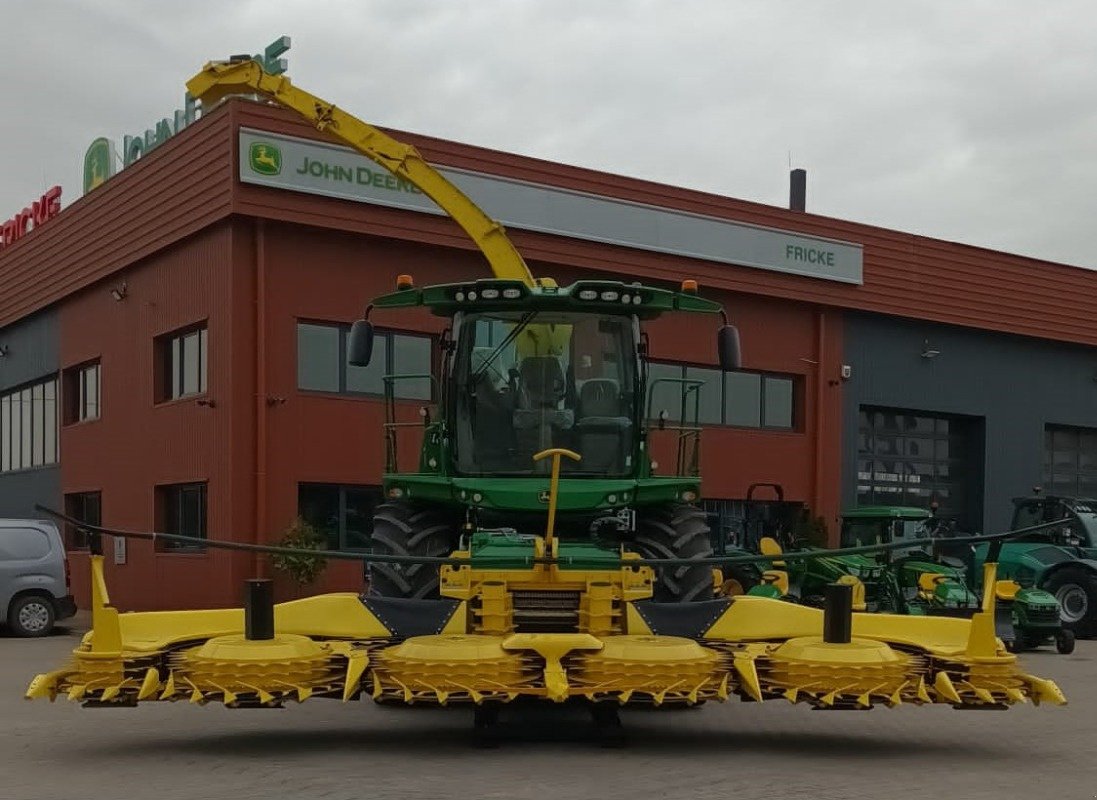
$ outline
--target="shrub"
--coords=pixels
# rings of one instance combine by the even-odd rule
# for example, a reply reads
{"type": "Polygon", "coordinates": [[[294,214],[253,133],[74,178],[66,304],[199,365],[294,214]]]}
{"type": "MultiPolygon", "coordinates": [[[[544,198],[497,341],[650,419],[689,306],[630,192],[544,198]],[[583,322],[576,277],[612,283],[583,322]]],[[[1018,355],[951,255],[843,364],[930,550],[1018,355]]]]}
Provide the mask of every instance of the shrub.
{"type": "MultiPolygon", "coordinates": [[[[275,568],[285,572],[300,585],[307,585],[313,583],[323,571],[326,565],[326,559],[319,555],[272,555],[272,562],[275,568]]],[[[291,548],[322,551],[326,543],[324,537],[309,523],[298,517],[285,531],[276,546],[291,548]]]]}

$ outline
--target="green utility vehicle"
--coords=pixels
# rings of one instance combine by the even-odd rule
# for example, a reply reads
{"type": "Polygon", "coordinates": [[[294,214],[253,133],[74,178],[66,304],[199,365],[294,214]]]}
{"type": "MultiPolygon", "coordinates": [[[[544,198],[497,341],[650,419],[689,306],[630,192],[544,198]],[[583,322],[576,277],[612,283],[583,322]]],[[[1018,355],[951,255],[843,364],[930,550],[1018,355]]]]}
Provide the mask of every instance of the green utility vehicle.
{"type": "MultiPolygon", "coordinates": [[[[957,552],[966,553],[966,558],[943,555],[951,529],[926,509],[892,506],[872,506],[848,511],[843,516],[841,545],[850,547],[871,544],[936,539],[935,553],[927,553],[920,544],[880,555],[885,568],[883,582],[893,610],[903,613],[923,613],[967,616],[978,610],[980,604],[982,569],[989,545],[965,546],[957,552]]],[[[1022,568],[1035,570],[1038,566],[1052,563],[1065,553],[1041,553],[1038,547],[1008,542],[1002,545],[999,566],[999,580],[995,588],[998,601],[998,634],[1013,650],[1031,649],[1053,641],[1060,653],[1073,652],[1075,635],[1060,617],[1060,609],[1055,596],[1032,582],[1022,568]]]]}
{"type": "Polygon", "coordinates": [[[1003,551],[1003,566],[1019,581],[1031,581],[1053,593],[1059,602],[1064,623],[1079,636],[1088,638],[1097,635],[1097,499],[1041,495],[1038,491],[1031,496],[1014,499],[1014,512],[1011,529],[1018,530],[1062,520],[1062,525],[1026,534],[1003,551]]]}
{"type": "MultiPolygon", "coordinates": [[[[442,339],[439,375],[385,375],[386,395],[384,502],[375,514],[372,541],[376,553],[446,557],[475,531],[496,531],[510,536],[542,532],[549,495],[549,459],[535,460],[534,456],[551,448],[564,448],[581,457],[562,459],[555,523],[561,558],[567,558],[567,547],[596,543],[614,554],[622,549],[658,558],[703,558],[713,555],[705,513],[699,508],[699,426],[685,422],[669,425],[666,410],[650,407],[657,385],[668,382],[683,406],[677,419],[696,418],[700,382],[668,378],[648,379],[641,323],[668,312],[723,313],[719,305],[696,295],[696,283],[686,280],[681,291],[606,280],[583,280],[565,288],[548,281],[489,279],[420,288],[404,276],[397,291],[376,299],[370,309],[425,308],[450,320],[442,339]],[[404,381],[430,382],[441,412],[435,415],[423,407],[421,420],[410,419],[394,388],[404,381]],[[653,430],[670,430],[678,463],[664,475],[652,455],[653,430]],[[398,448],[409,427],[422,427],[422,445],[414,469],[400,469],[398,448]]],[[[370,575],[372,591],[387,596],[423,598],[438,594],[439,572],[433,565],[374,564],[370,575]]],[[[668,567],[657,572],[656,600],[691,601],[713,598],[715,577],[710,565],[668,567]]],[[[361,369],[370,368],[374,328],[366,318],[355,323],[348,345],[348,362],[361,369]]],[[[739,367],[739,332],[725,320],[716,339],[722,369],[739,367]]]]}

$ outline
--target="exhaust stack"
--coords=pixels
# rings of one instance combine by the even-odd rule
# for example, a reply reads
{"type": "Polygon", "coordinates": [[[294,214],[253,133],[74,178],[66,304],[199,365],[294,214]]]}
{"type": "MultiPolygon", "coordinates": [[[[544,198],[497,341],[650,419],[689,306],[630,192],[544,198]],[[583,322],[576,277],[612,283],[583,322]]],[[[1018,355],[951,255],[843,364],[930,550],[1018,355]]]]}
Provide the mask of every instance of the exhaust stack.
{"type": "Polygon", "coordinates": [[[789,208],[793,211],[804,212],[806,205],[806,169],[797,168],[790,171],[790,191],[789,208]]]}

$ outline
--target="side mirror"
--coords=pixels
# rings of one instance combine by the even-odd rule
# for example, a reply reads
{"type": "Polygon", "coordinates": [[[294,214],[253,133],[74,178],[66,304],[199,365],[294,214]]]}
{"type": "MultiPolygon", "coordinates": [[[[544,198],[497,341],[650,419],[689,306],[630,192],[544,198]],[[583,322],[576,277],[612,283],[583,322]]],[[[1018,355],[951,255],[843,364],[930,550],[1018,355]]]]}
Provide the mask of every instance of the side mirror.
{"type": "Polygon", "coordinates": [[[353,366],[360,367],[365,367],[369,365],[371,359],[374,339],[374,330],[372,324],[368,320],[362,319],[354,322],[349,337],[347,348],[348,363],[353,366]]]}
{"type": "Polygon", "coordinates": [[[723,371],[733,371],[741,368],[741,353],[739,332],[735,326],[730,324],[725,324],[718,329],[718,350],[720,366],[723,371]]]}

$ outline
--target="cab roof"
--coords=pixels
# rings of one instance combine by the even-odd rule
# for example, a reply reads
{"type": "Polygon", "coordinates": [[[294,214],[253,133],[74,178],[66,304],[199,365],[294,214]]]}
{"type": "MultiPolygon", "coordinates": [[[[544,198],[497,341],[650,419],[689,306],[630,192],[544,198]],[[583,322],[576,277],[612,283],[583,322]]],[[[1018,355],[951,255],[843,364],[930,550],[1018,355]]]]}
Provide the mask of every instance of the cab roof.
{"type": "Polygon", "coordinates": [[[668,311],[719,313],[723,311],[721,304],[703,298],[693,293],[609,280],[583,280],[564,287],[546,285],[530,287],[518,280],[480,279],[472,281],[423,287],[408,286],[374,300],[374,307],[389,308],[423,306],[440,316],[451,316],[459,311],[546,310],[636,315],[643,319],[652,319],[668,311]]]}

